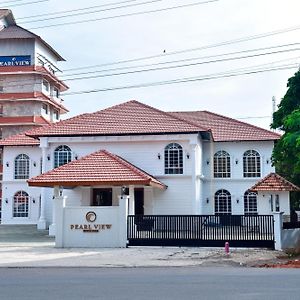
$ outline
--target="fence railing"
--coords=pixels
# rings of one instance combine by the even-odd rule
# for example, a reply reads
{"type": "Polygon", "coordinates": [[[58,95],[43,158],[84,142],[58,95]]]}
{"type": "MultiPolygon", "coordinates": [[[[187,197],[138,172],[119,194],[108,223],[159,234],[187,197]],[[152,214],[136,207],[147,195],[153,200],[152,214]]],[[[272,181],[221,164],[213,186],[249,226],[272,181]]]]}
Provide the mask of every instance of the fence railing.
{"type": "Polygon", "coordinates": [[[186,240],[225,241],[223,240],[239,241],[243,240],[250,241],[274,241],[274,223],[272,215],[197,215],[130,215],[128,218],[128,239],[161,240],[186,240]]]}

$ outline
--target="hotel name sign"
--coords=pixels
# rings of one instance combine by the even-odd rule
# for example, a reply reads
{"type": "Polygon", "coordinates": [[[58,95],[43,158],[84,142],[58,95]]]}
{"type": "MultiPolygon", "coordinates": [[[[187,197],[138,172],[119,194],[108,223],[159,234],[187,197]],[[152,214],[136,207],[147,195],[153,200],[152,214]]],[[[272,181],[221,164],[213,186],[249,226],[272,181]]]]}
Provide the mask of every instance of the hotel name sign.
{"type": "Polygon", "coordinates": [[[0,67],[15,66],[30,66],[31,64],[31,56],[0,56],[0,67]]]}
{"type": "MultiPolygon", "coordinates": [[[[71,230],[80,230],[85,233],[92,232],[98,232],[111,229],[112,225],[113,224],[71,224],[70,227],[71,230]]],[[[85,217],[87,222],[92,223],[93,223],[96,221],[97,217],[96,213],[92,211],[90,211],[86,213],[85,217]]]]}

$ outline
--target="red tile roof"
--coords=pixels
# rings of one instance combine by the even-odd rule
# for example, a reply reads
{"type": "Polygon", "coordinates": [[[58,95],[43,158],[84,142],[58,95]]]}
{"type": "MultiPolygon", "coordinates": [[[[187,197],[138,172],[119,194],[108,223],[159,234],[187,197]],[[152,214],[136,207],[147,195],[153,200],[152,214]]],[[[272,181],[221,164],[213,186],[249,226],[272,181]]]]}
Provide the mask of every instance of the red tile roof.
{"type": "Polygon", "coordinates": [[[234,119],[210,112],[206,111],[193,111],[191,112],[170,112],[175,116],[180,116],[180,117],[202,126],[209,128],[212,132],[214,141],[218,142],[221,141],[244,141],[267,140],[276,140],[280,138],[280,135],[271,131],[252,125],[234,119]]]}
{"type": "Polygon", "coordinates": [[[0,140],[0,146],[36,146],[40,145],[39,140],[33,138],[26,135],[24,134],[26,133],[22,133],[20,134],[14,135],[7,138],[3,139],[0,140]]]}
{"type": "Polygon", "coordinates": [[[82,186],[105,185],[121,186],[124,185],[149,185],[164,189],[167,187],[155,178],[136,167],[120,157],[105,150],[100,150],[74,161],[33,178],[29,179],[28,182],[29,186],[43,186],[52,187],[57,185],[62,186],[82,186]]]}
{"type": "Polygon", "coordinates": [[[265,177],[252,187],[251,186],[250,191],[300,191],[300,188],[295,185],[276,173],[271,173],[265,177]]]}
{"type": "Polygon", "coordinates": [[[34,137],[47,136],[71,136],[94,135],[121,135],[175,133],[185,133],[205,131],[208,129],[183,119],[181,117],[172,115],[136,101],[133,100],[128,102],[121,104],[93,113],[84,114],[32,131],[30,135],[34,137]]]}

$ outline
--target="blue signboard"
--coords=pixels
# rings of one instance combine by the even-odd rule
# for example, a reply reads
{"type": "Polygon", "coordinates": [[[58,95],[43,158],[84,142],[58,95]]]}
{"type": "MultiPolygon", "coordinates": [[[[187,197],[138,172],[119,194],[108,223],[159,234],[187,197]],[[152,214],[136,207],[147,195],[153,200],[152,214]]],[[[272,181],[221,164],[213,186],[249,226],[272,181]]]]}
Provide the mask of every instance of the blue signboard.
{"type": "Polygon", "coordinates": [[[31,64],[31,56],[0,56],[0,67],[13,66],[30,66],[31,64]]]}

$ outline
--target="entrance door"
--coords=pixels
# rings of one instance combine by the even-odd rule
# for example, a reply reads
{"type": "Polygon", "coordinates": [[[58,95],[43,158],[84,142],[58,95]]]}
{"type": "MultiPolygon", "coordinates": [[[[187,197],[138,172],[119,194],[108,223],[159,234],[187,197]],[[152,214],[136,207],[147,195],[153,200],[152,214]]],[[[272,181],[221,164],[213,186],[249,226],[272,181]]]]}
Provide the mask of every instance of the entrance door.
{"type": "Polygon", "coordinates": [[[135,215],[144,215],[144,189],[142,188],[136,188],[134,189],[135,207],[135,215]]]}
{"type": "Polygon", "coordinates": [[[102,188],[100,189],[93,189],[93,193],[92,206],[112,206],[112,189],[110,188],[102,188]]]}

